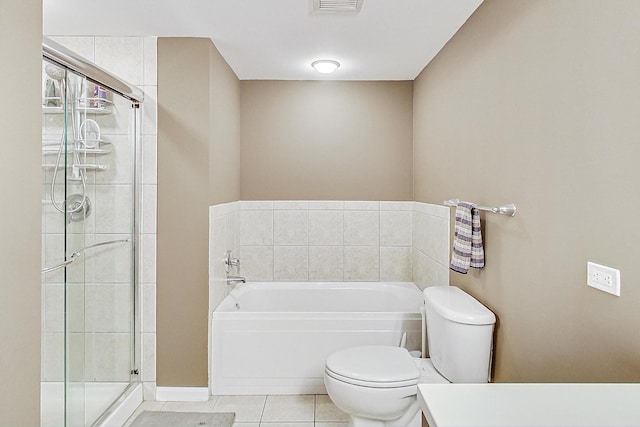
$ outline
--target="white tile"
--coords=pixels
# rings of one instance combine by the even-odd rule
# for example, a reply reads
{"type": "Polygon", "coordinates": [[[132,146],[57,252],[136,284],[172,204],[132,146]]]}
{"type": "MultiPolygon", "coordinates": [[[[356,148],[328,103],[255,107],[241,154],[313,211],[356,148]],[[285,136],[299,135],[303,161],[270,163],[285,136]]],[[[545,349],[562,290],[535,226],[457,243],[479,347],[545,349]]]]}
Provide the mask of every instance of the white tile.
{"type": "Polygon", "coordinates": [[[380,222],[380,216],[378,211],[352,211],[344,210],[344,245],[378,245],[380,238],[379,232],[380,222]]]}
{"type": "Polygon", "coordinates": [[[342,210],[309,210],[309,245],[343,245],[344,241],[344,214],[342,210]]]}
{"type": "Polygon", "coordinates": [[[412,247],[384,247],[380,246],[380,281],[399,281],[408,282],[412,281],[412,247]]]}
{"type": "Polygon", "coordinates": [[[142,147],[142,184],[157,184],[157,135],[143,135],[142,140],[143,140],[142,147]]]}
{"type": "Polygon", "coordinates": [[[156,233],[157,207],[157,185],[142,185],[142,233],[156,233]]]}
{"type": "Polygon", "coordinates": [[[308,245],[309,214],[308,210],[274,210],[273,215],[273,241],[274,245],[308,245]]]}
{"type": "Polygon", "coordinates": [[[269,422],[278,422],[309,421],[313,422],[314,418],[314,395],[271,395],[267,397],[262,418],[262,423],[269,422]]]}
{"type": "Polygon", "coordinates": [[[418,212],[413,212],[412,231],[412,246],[417,249],[423,252],[427,251],[427,242],[429,237],[427,233],[428,227],[427,225],[428,215],[418,212]]]}
{"type": "Polygon", "coordinates": [[[42,336],[43,355],[42,366],[45,381],[64,381],[64,360],[65,350],[64,333],[44,333],[42,336]]]}
{"type": "Polygon", "coordinates": [[[232,251],[236,253],[239,246],[240,232],[239,226],[240,220],[240,215],[239,211],[233,211],[230,206],[230,210],[226,216],[225,214],[226,228],[226,248],[232,251]]]}
{"type": "Polygon", "coordinates": [[[273,210],[305,210],[309,209],[309,201],[304,201],[293,200],[289,201],[273,201],[273,210]]]}
{"type": "Polygon", "coordinates": [[[410,201],[380,201],[380,211],[386,210],[397,211],[413,211],[414,202],[410,201]]]}
{"type": "Polygon", "coordinates": [[[240,201],[240,210],[266,210],[273,209],[274,201],[240,201]]]}
{"type": "MultiPolygon", "coordinates": [[[[125,98],[115,94],[107,89],[106,98],[112,101],[110,105],[110,114],[93,116],[100,129],[102,136],[109,140],[116,135],[130,136],[133,129],[134,121],[134,116],[131,102],[125,98]]],[[[93,96],[94,89],[94,85],[87,85],[85,90],[89,91],[88,96],[93,96]]]]}
{"type": "Polygon", "coordinates": [[[438,204],[431,204],[420,202],[414,202],[414,212],[418,212],[437,217],[444,219],[448,219],[451,214],[452,208],[450,207],[438,204]]]}
{"type": "Polygon", "coordinates": [[[316,426],[318,421],[341,421],[348,422],[349,418],[348,414],[345,413],[336,407],[329,397],[328,395],[316,395],[315,416],[316,426]]]}
{"type": "Polygon", "coordinates": [[[144,401],[155,401],[156,399],[156,383],[154,382],[143,382],[143,397],[144,401]]]}
{"type": "Polygon", "coordinates": [[[144,83],[143,48],[143,37],[95,37],[95,63],[128,82],[135,85],[141,85],[144,83]]]}
{"type": "Polygon", "coordinates": [[[156,333],[143,333],[142,336],[142,367],[141,365],[142,380],[146,382],[147,381],[156,382],[156,333]]]}
{"type": "Polygon", "coordinates": [[[273,246],[241,246],[239,250],[239,257],[241,260],[241,272],[247,281],[273,281],[273,271],[274,255],[273,246]]]}
{"type": "Polygon", "coordinates": [[[147,284],[141,286],[142,292],[142,332],[156,332],[156,285],[145,285],[147,284]]]}
{"type": "Polygon", "coordinates": [[[309,281],[342,281],[344,278],[344,250],[343,246],[309,246],[309,281]]]}
{"type": "Polygon", "coordinates": [[[308,246],[274,246],[274,270],[273,279],[276,281],[308,281],[309,277],[308,268],[309,261],[308,256],[308,246]]]}
{"type": "Polygon", "coordinates": [[[44,311],[44,321],[45,327],[43,331],[51,333],[56,332],[62,333],[65,329],[65,314],[66,310],[65,305],[65,284],[46,284],[43,288],[44,299],[45,303],[43,307],[44,311]]]}
{"type": "Polygon", "coordinates": [[[85,329],[90,332],[107,333],[125,333],[129,332],[131,328],[132,304],[132,287],[128,284],[115,284],[102,283],[94,285],[87,285],[85,288],[85,329]]]}
{"type": "Polygon", "coordinates": [[[93,334],[94,346],[93,360],[94,364],[94,380],[99,381],[119,381],[128,382],[130,379],[130,368],[131,364],[130,355],[130,350],[131,336],[127,333],[100,333],[93,334]]]}
{"type": "Polygon", "coordinates": [[[376,201],[344,201],[344,210],[379,210],[380,202],[376,201]]]}
{"type": "Polygon", "coordinates": [[[319,200],[317,201],[309,201],[309,210],[344,210],[344,201],[331,201],[319,200]]]}
{"type": "Polygon", "coordinates": [[[95,62],[94,47],[94,37],[66,36],[52,36],[51,39],[76,53],[91,62],[95,62]]]}
{"type": "Polygon", "coordinates": [[[240,245],[251,245],[255,246],[260,245],[273,245],[273,210],[244,210],[240,212],[240,245]]]}
{"type": "Polygon", "coordinates": [[[157,86],[142,86],[141,88],[144,93],[144,100],[142,104],[142,131],[144,135],[157,135],[157,86]]]}
{"type": "Polygon", "coordinates": [[[134,154],[132,141],[130,135],[114,135],[109,137],[109,144],[101,144],[101,147],[107,149],[111,148],[111,153],[95,157],[95,163],[106,166],[107,170],[95,171],[95,182],[98,184],[133,184],[134,178],[134,154]]]}
{"type": "Polygon", "coordinates": [[[420,251],[413,249],[413,281],[421,290],[429,286],[438,286],[449,285],[449,268],[437,262],[420,251]]]}
{"type": "Polygon", "coordinates": [[[380,276],[379,271],[379,255],[380,251],[378,246],[345,246],[344,251],[344,281],[378,281],[380,276]]]}
{"type": "Polygon", "coordinates": [[[380,211],[380,245],[389,246],[412,246],[412,223],[413,215],[411,211],[380,211]]]}
{"type": "Polygon", "coordinates": [[[140,246],[142,254],[142,264],[140,267],[140,283],[156,283],[156,234],[142,234],[140,237],[140,246]]]}
{"type": "Polygon", "coordinates": [[[266,396],[219,396],[213,408],[213,412],[236,412],[235,422],[256,422],[260,421],[265,404],[266,396]]]}
{"type": "Polygon", "coordinates": [[[233,427],[260,427],[260,423],[250,423],[238,422],[234,422],[233,427]]]}
{"type": "Polygon", "coordinates": [[[424,250],[425,254],[429,256],[444,265],[448,264],[449,254],[450,249],[449,244],[450,231],[449,226],[449,221],[447,220],[431,216],[426,216],[425,227],[424,231],[426,238],[424,250]]]}
{"type": "Polygon", "coordinates": [[[348,426],[348,422],[316,422],[314,427],[346,427],[348,426]]]}
{"type": "Polygon", "coordinates": [[[157,85],[157,37],[144,37],[143,42],[144,67],[143,84],[146,85],[157,85]]]}
{"type": "Polygon", "coordinates": [[[133,210],[132,206],[133,190],[131,185],[96,185],[96,191],[94,205],[92,210],[95,216],[97,233],[130,233],[133,228],[133,210]]]}
{"type": "MultiPolygon", "coordinates": [[[[131,243],[120,243],[118,244],[101,246],[91,249],[93,257],[93,265],[88,265],[89,257],[85,260],[85,268],[91,267],[93,269],[94,279],[97,283],[131,283],[132,253],[132,247],[131,243]]],[[[128,238],[131,235],[121,234],[103,234],[97,236],[98,241],[108,241],[128,238]]]]}

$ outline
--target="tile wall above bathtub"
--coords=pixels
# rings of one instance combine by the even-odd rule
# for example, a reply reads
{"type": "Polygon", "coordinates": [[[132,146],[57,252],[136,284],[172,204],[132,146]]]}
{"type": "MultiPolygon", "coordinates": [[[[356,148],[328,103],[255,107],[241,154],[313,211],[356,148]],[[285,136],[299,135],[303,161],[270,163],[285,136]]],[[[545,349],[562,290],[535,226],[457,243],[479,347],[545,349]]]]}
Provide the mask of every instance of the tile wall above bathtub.
{"type": "Polygon", "coordinates": [[[448,284],[449,230],[449,207],[414,202],[376,201],[240,201],[213,206],[210,210],[210,308],[215,308],[229,292],[225,283],[224,254],[228,248],[241,260],[240,274],[250,281],[413,281],[421,288],[436,284],[448,284]]]}

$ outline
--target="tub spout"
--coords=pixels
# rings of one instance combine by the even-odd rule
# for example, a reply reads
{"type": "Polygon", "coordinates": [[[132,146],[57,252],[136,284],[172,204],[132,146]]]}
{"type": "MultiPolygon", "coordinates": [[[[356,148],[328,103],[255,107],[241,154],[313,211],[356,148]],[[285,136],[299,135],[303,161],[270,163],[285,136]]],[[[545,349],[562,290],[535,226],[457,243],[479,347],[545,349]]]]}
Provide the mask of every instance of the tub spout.
{"type": "Polygon", "coordinates": [[[246,283],[246,279],[243,277],[238,276],[234,276],[228,275],[226,279],[227,284],[229,285],[233,285],[239,283],[246,283]]]}

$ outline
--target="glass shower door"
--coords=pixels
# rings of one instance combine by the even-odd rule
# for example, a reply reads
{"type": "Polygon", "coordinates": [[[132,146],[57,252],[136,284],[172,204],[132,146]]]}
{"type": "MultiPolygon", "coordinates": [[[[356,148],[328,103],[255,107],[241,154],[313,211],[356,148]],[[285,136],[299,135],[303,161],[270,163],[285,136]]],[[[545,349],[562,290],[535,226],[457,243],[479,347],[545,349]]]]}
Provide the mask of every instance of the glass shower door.
{"type": "Polygon", "coordinates": [[[135,377],[134,313],[135,287],[134,239],[135,233],[135,172],[137,116],[131,102],[68,70],[45,61],[43,65],[43,266],[43,324],[42,425],[88,426],[93,424],[124,391],[135,377]],[[64,266],[53,271],[46,271],[50,267],[64,266]]]}

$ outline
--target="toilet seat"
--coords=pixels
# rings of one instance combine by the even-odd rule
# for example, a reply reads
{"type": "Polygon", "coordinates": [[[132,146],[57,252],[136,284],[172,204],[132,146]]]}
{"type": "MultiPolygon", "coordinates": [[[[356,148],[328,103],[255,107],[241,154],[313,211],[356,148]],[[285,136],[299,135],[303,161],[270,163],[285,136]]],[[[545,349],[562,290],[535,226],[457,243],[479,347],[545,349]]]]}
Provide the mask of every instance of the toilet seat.
{"type": "Polygon", "coordinates": [[[402,347],[382,346],[358,346],[339,351],[329,356],[326,363],[325,371],[327,375],[339,381],[359,386],[375,388],[392,388],[412,386],[417,385],[420,373],[408,351],[402,347]]]}

